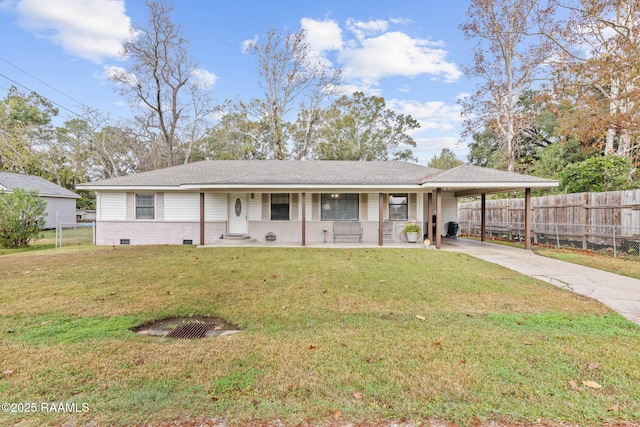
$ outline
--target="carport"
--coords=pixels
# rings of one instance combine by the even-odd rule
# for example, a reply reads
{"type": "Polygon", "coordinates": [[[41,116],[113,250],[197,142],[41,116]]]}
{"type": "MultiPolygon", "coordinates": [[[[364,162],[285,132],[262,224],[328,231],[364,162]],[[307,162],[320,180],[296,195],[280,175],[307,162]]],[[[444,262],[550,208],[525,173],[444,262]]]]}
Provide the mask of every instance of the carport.
{"type": "MultiPolygon", "coordinates": [[[[524,192],[525,201],[524,224],[525,246],[527,250],[531,248],[532,212],[531,193],[532,189],[555,187],[559,185],[558,181],[542,178],[469,165],[462,165],[452,169],[441,171],[431,176],[425,177],[420,183],[426,194],[427,211],[432,213],[432,206],[435,201],[436,230],[442,230],[441,218],[442,196],[443,192],[453,193],[456,198],[462,197],[481,196],[481,241],[485,241],[486,229],[486,195],[491,194],[514,192],[524,192]]],[[[441,233],[437,233],[434,237],[432,232],[431,215],[428,215],[428,239],[433,242],[435,237],[435,245],[437,249],[441,249],[441,233]]]]}

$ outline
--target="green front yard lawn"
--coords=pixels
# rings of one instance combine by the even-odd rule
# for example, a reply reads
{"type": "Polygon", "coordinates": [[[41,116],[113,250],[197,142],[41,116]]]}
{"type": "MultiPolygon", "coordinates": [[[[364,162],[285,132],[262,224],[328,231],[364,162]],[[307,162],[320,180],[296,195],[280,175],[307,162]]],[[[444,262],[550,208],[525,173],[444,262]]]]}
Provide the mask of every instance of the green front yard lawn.
{"type": "Polygon", "coordinates": [[[613,257],[609,255],[602,255],[597,253],[572,249],[542,248],[535,248],[536,252],[541,255],[597,269],[627,276],[638,279],[640,279],[640,263],[637,257],[633,259],[621,257],[613,257]]]}
{"type": "Polygon", "coordinates": [[[125,426],[222,416],[230,425],[279,421],[288,424],[442,420],[463,425],[495,421],[507,423],[569,423],[582,426],[624,425],[640,419],[640,328],[597,302],[464,255],[423,249],[197,248],[180,246],[67,248],[0,256],[0,402],[38,404],[36,413],[0,412],[0,425],[58,425],[70,422],[125,426]],[[195,340],[176,340],[140,335],[129,330],[156,318],[215,315],[243,328],[239,334],[195,340]],[[76,404],[77,411],[43,412],[42,403],[76,404]]]}

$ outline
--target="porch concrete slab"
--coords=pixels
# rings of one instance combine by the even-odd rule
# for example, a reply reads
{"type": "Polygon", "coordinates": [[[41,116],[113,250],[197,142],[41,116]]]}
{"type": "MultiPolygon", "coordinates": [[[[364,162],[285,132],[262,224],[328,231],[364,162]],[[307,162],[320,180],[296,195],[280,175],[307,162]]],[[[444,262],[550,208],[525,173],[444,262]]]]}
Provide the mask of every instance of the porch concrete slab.
{"type": "Polygon", "coordinates": [[[459,238],[443,240],[442,250],[465,253],[480,259],[500,265],[515,271],[548,283],[594,299],[601,302],[633,322],[640,324],[640,280],[538,255],[531,251],[508,246],[459,238]]]}

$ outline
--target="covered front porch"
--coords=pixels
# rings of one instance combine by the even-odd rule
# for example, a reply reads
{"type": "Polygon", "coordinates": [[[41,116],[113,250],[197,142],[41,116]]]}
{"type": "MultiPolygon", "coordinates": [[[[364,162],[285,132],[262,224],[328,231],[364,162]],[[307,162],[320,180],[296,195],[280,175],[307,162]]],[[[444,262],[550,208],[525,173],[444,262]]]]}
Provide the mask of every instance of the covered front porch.
{"type": "MultiPolygon", "coordinates": [[[[258,194],[262,211],[260,218],[248,218],[252,203],[245,202],[256,198],[256,193],[235,193],[229,196],[227,231],[240,229],[241,233],[228,233],[227,236],[245,236],[253,242],[263,242],[273,245],[280,243],[304,246],[322,244],[375,244],[379,246],[388,246],[410,244],[404,231],[405,225],[409,222],[418,224],[421,228],[418,241],[440,250],[449,222],[457,220],[457,210],[451,211],[451,199],[457,204],[456,197],[474,194],[474,189],[466,189],[457,192],[445,191],[441,188],[435,188],[432,192],[410,193],[394,197],[405,197],[407,205],[405,218],[391,218],[393,209],[398,208],[393,203],[394,194],[384,193],[377,193],[377,206],[371,206],[372,193],[352,193],[357,199],[358,212],[355,217],[344,220],[325,220],[315,213],[318,202],[324,194],[312,193],[309,201],[306,193],[294,193],[258,194]],[[285,221],[274,220],[269,214],[274,209],[270,199],[282,200],[282,194],[286,194],[288,200],[296,200],[294,206],[286,205],[285,221]],[[449,209],[443,215],[443,200],[447,201],[446,205],[449,209]],[[365,213],[359,213],[364,208],[365,213]]],[[[219,237],[213,241],[207,238],[206,198],[205,193],[200,192],[200,227],[199,246],[227,244],[246,244],[245,239],[225,239],[225,234],[214,231],[219,237]]],[[[530,249],[532,212],[531,189],[525,187],[524,238],[526,249],[530,249]]],[[[486,192],[480,190],[481,204],[481,241],[485,241],[486,233],[486,192]]],[[[333,196],[339,193],[326,193],[333,196]]],[[[282,213],[282,206],[277,207],[282,213]]]]}
{"type": "Polygon", "coordinates": [[[457,221],[457,202],[454,193],[437,188],[415,192],[388,191],[375,193],[369,192],[365,193],[343,188],[320,193],[312,193],[281,190],[276,193],[264,193],[257,190],[224,194],[200,191],[199,245],[203,246],[238,243],[245,244],[250,242],[233,242],[233,240],[249,240],[259,242],[293,244],[299,246],[322,244],[362,244],[382,246],[409,243],[404,229],[407,223],[417,224],[420,228],[417,241],[421,243],[426,239],[438,249],[447,230],[447,223],[457,221]],[[213,218],[213,212],[223,213],[224,217],[213,218]]]}

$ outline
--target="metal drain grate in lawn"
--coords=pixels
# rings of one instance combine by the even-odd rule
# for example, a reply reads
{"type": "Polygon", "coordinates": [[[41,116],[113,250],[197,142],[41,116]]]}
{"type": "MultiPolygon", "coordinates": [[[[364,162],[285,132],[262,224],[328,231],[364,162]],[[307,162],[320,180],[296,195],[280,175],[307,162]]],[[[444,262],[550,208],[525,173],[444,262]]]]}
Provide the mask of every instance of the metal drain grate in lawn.
{"type": "Polygon", "coordinates": [[[173,330],[166,335],[168,338],[181,339],[193,339],[204,338],[206,335],[208,330],[215,325],[212,323],[190,322],[186,322],[181,324],[180,324],[173,330]]]}

